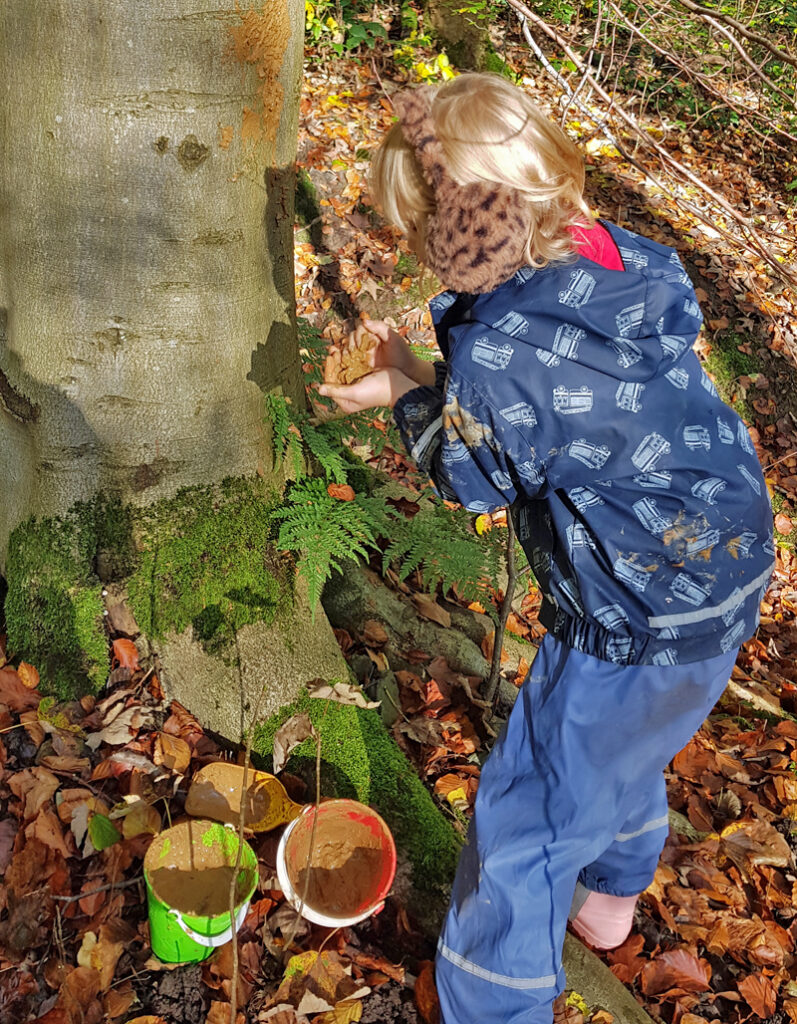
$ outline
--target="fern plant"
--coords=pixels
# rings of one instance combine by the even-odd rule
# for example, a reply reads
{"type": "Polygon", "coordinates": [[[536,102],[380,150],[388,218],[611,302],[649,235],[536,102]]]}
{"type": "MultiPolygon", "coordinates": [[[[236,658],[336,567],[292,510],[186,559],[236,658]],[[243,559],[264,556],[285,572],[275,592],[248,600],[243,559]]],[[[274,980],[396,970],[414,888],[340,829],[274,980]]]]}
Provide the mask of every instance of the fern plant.
{"type": "Polygon", "coordinates": [[[315,608],[326,581],[345,559],[358,557],[367,558],[369,549],[376,549],[378,534],[388,528],[388,515],[375,500],[362,495],[356,495],[353,501],[342,501],[329,496],[325,479],[307,478],[292,486],[286,504],[272,513],[273,518],[280,521],[278,547],[299,553],[298,569],[307,582],[311,609],[315,608]]]}
{"type": "Polygon", "coordinates": [[[471,516],[465,510],[448,508],[440,503],[428,501],[412,519],[394,515],[390,540],[383,554],[383,570],[392,565],[401,581],[417,570],[426,588],[432,592],[439,585],[445,590],[455,587],[460,596],[470,601],[484,601],[488,588],[497,586],[504,550],[503,543],[489,536],[480,539],[470,531],[471,516]]]}

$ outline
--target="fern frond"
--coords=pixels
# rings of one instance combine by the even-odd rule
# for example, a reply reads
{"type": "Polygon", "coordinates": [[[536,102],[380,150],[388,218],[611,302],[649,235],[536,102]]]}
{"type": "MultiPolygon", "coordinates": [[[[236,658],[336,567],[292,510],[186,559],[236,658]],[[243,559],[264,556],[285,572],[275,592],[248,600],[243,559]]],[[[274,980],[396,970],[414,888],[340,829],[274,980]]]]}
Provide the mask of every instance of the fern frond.
{"type": "Polygon", "coordinates": [[[307,582],[310,602],[313,609],[320,598],[324,583],[346,558],[367,557],[368,550],[377,547],[377,534],[382,525],[378,509],[371,499],[358,497],[352,502],[337,501],[327,493],[325,480],[315,478],[302,480],[291,488],[287,504],[272,513],[273,518],[281,521],[278,540],[278,547],[296,552],[299,556],[298,569],[307,582]]]}
{"type": "Polygon", "coordinates": [[[316,427],[307,422],[302,424],[302,436],[307,447],[319,463],[327,479],[331,479],[340,484],[345,484],[347,480],[345,459],[341,454],[341,442],[337,428],[328,429],[329,425],[337,421],[330,421],[330,424],[322,424],[316,427]]]}

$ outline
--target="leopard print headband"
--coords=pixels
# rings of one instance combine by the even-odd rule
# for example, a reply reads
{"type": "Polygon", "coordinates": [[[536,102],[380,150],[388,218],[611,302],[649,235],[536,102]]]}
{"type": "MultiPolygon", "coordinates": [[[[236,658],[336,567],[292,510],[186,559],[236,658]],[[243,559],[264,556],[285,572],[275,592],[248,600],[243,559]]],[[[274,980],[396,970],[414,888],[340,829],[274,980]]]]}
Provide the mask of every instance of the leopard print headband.
{"type": "Polygon", "coordinates": [[[405,139],[413,148],[425,179],[433,190],[436,206],[428,221],[424,261],[446,288],[459,292],[484,293],[493,290],[528,262],[524,251],[531,227],[530,205],[518,192],[508,187],[485,183],[458,185],[446,171],[442,145],[436,137],[431,112],[431,103],[435,90],[429,86],[399,91],[391,99],[405,139]]]}

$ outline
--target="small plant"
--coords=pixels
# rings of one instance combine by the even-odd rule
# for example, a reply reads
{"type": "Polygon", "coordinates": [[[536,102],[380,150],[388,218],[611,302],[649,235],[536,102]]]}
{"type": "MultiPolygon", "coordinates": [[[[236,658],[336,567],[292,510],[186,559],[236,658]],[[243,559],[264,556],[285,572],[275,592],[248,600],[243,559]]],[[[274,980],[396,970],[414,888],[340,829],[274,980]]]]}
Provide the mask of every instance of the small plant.
{"type": "Polygon", "coordinates": [[[327,49],[339,57],[346,51],[353,51],[364,45],[367,49],[373,49],[378,39],[387,39],[387,34],[384,26],[377,22],[364,19],[359,15],[356,2],[349,0],[340,0],[336,3],[329,0],[305,0],[305,30],[308,37],[321,49],[327,49]]]}

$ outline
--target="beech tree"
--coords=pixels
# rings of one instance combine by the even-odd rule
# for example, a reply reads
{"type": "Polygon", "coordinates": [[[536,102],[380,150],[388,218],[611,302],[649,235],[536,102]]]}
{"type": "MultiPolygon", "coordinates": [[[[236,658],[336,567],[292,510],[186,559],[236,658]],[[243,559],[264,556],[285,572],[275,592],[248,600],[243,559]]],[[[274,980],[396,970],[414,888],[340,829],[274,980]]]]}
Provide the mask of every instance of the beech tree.
{"type": "Polygon", "coordinates": [[[0,11],[0,48],[4,86],[0,103],[0,209],[3,215],[0,276],[0,572],[7,570],[9,642],[26,652],[30,636],[55,645],[51,658],[72,660],[72,676],[88,669],[78,650],[98,624],[100,586],[126,574],[110,541],[76,526],[75,509],[86,510],[102,496],[129,523],[132,510],[168,499],[183,488],[254,476],[276,487],[264,423],[264,394],[277,386],[295,401],[303,394],[295,324],[292,248],[293,195],[304,16],[302,0],[271,0],[257,11],[230,0],[207,5],[195,0],[109,0],[101,5],[84,0],[6,0],[0,11]],[[59,548],[49,533],[30,534],[30,523],[68,523],[78,579],[55,581],[47,558],[59,548]],[[74,620],[73,636],[46,638],[47,603],[62,602],[52,614],[74,620]]]}

